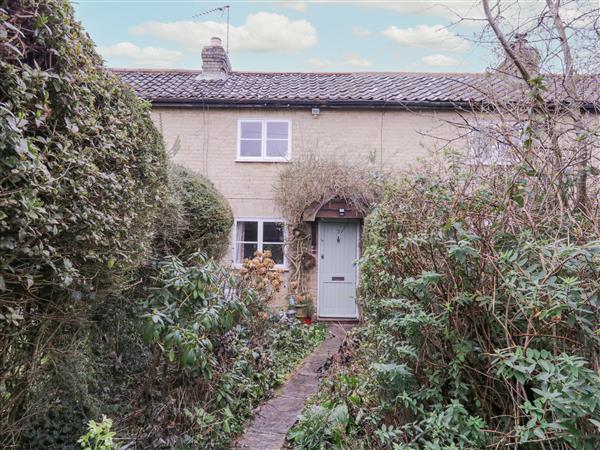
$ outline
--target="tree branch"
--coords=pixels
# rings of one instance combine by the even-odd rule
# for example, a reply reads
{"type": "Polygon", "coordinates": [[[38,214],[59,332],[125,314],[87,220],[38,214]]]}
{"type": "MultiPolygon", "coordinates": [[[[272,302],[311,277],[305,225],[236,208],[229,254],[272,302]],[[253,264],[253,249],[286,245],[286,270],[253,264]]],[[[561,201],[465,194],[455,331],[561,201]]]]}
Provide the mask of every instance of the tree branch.
{"type": "Polygon", "coordinates": [[[559,13],[560,4],[560,0],[554,2],[551,0],[545,0],[551,14],[559,37],[561,48],[563,54],[565,66],[565,78],[571,80],[573,73],[573,60],[565,29],[565,26],[559,13]]]}
{"type": "Polygon", "coordinates": [[[483,7],[486,18],[489,24],[502,46],[506,53],[513,62],[517,68],[525,82],[528,83],[531,77],[527,69],[513,50],[505,36],[500,29],[495,19],[492,15],[489,5],[489,0],[482,0],[483,7]]]}

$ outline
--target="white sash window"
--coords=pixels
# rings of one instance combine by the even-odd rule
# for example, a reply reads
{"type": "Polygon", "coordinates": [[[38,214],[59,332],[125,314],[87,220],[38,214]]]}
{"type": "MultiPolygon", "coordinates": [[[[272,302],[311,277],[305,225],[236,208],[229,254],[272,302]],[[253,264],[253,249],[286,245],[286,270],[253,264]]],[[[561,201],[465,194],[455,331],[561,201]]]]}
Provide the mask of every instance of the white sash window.
{"type": "Polygon", "coordinates": [[[252,161],[259,162],[263,161],[276,162],[282,162],[289,161],[291,154],[291,121],[287,120],[279,120],[243,119],[238,121],[238,144],[237,161],[252,161]]]}

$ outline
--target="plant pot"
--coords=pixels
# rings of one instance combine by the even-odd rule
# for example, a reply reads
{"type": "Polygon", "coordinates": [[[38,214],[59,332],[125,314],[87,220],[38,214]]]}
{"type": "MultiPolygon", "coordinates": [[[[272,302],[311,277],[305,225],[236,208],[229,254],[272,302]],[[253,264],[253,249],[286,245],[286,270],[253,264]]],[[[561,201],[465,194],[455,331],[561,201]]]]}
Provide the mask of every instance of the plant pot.
{"type": "Polygon", "coordinates": [[[307,317],[307,305],[305,304],[297,304],[296,307],[296,317],[299,318],[303,318],[307,317]]]}

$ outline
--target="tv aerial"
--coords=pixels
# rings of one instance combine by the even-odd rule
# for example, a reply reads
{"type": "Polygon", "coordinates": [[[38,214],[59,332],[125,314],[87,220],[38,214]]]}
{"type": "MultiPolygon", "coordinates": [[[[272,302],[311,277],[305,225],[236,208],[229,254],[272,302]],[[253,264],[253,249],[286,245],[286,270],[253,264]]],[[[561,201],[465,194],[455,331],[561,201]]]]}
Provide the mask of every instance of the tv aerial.
{"type": "Polygon", "coordinates": [[[201,17],[215,12],[221,12],[221,17],[226,16],[227,27],[226,30],[226,50],[229,54],[229,38],[230,20],[229,13],[230,9],[230,5],[225,5],[220,7],[215,8],[205,11],[199,13],[192,16],[192,19],[197,19],[201,17]]]}

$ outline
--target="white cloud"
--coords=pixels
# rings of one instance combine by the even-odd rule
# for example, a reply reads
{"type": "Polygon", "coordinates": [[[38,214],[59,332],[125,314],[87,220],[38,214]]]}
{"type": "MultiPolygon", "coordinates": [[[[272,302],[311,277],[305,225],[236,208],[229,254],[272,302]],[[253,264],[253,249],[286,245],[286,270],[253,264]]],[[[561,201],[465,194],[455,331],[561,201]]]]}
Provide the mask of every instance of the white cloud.
{"type": "Polygon", "coordinates": [[[301,12],[306,12],[307,10],[307,2],[303,1],[275,1],[274,4],[278,6],[295,10],[301,12]]]}
{"type": "Polygon", "coordinates": [[[598,20],[598,11],[591,1],[589,4],[579,2],[574,4],[572,3],[565,5],[561,5],[560,13],[563,20],[570,28],[592,28],[595,20],[598,20]]]}
{"type": "Polygon", "coordinates": [[[365,28],[359,26],[355,26],[353,27],[352,28],[352,33],[354,36],[361,37],[366,37],[371,35],[372,33],[371,31],[365,28]]]}
{"type": "Polygon", "coordinates": [[[176,51],[166,49],[147,46],[148,47],[141,47],[129,42],[120,42],[109,46],[104,46],[98,47],[99,53],[105,58],[122,58],[127,60],[135,65],[149,67],[168,67],[172,65],[183,57],[183,53],[176,51]]]}
{"type": "MultiPolygon", "coordinates": [[[[310,48],[317,44],[317,31],[311,23],[305,20],[291,20],[286,16],[274,13],[259,12],[248,16],[244,24],[239,26],[230,26],[230,34],[229,46],[230,50],[235,52],[262,51],[296,51],[310,48]]],[[[207,45],[212,36],[219,36],[225,41],[227,30],[226,23],[210,21],[201,22],[189,21],[167,22],[158,22],[153,21],[140,24],[129,29],[130,33],[137,35],[148,35],[158,38],[175,42],[189,49],[198,50],[207,45]]]]}
{"type": "Polygon", "coordinates": [[[428,55],[421,58],[421,62],[425,65],[431,67],[445,67],[456,66],[460,64],[460,61],[454,58],[441,54],[437,54],[433,55],[428,55]]]}
{"type": "MultiPolygon", "coordinates": [[[[481,0],[450,0],[446,1],[418,0],[420,1],[410,0],[384,1],[359,1],[360,6],[385,9],[405,14],[440,17],[455,22],[461,20],[460,24],[468,25],[483,26],[487,24],[481,0]]],[[[511,26],[535,23],[537,17],[543,9],[547,8],[546,2],[542,0],[529,0],[525,1],[511,0],[498,0],[490,2],[493,15],[498,14],[511,26]]],[[[597,1],[583,1],[571,2],[561,5],[561,14],[565,20],[579,18],[575,21],[574,26],[581,26],[585,23],[589,24],[590,20],[580,17],[584,12],[588,12],[597,7],[597,1]]]]}
{"type": "Polygon", "coordinates": [[[358,55],[351,53],[347,53],[340,58],[336,59],[330,59],[312,58],[307,61],[309,67],[314,70],[331,70],[355,68],[363,68],[371,66],[372,62],[358,55]]]}
{"type": "Polygon", "coordinates": [[[363,6],[382,8],[405,14],[413,14],[423,16],[432,16],[443,17],[454,21],[460,18],[478,20],[485,18],[480,1],[476,0],[456,1],[421,1],[363,1],[358,3],[363,6]]]}
{"type": "Polygon", "coordinates": [[[465,51],[470,47],[469,42],[449,30],[441,25],[430,26],[422,24],[415,27],[402,29],[395,26],[392,26],[382,31],[382,34],[390,38],[401,45],[412,47],[425,47],[439,50],[456,52],[461,51],[465,51]]]}

